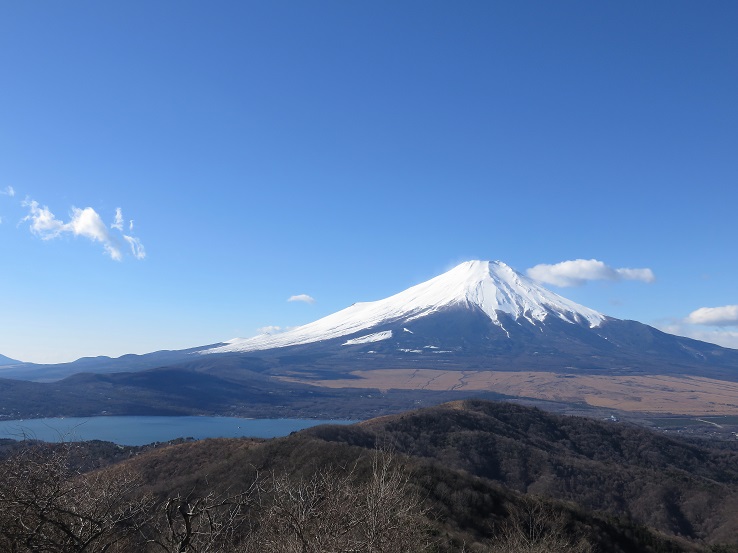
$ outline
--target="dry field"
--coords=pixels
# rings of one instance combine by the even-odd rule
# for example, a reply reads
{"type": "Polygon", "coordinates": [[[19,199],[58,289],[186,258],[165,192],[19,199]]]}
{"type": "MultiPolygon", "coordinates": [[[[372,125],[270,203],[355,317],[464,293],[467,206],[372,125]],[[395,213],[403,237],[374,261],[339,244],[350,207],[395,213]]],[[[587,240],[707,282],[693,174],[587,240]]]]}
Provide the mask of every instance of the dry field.
{"type": "Polygon", "coordinates": [[[492,391],[513,396],[563,402],[584,402],[589,405],[634,412],[694,415],[738,415],[738,383],[690,376],[675,376],[655,375],[633,376],[566,375],[547,372],[518,371],[514,372],[490,371],[448,371],[429,369],[382,369],[351,372],[355,379],[333,380],[305,380],[292,377],[285,380],[332,388],[370,388],[385,391],[390,389],[447,391],[454,390],[473,392],[478,390],[492,391]]]}

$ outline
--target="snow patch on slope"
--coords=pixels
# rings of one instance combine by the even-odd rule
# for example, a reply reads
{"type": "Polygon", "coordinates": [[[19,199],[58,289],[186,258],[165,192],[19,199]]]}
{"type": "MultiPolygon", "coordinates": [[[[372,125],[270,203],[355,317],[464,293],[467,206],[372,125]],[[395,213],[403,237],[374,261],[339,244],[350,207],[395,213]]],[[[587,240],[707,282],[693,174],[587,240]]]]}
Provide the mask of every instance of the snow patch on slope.
{"type": "Polygon", "coordinates": [[[360,337],[348,340],[342,344],[343,346],[361,344],[376,342],[388,339],[392,337],[392,330],[388,331],[384,331],[367,335],[360,337]]]}

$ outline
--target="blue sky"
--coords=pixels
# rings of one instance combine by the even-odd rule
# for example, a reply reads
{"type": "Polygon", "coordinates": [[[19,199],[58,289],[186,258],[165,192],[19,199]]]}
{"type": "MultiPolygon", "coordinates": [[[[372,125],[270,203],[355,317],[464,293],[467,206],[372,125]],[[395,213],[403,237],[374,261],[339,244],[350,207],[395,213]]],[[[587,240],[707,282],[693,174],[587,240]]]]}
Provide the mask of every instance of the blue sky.
{"type": "Polygon", "coordinates": [[[300,325],[357,302],[379,299],[434,276],[466,259],[500,259],[522,272],[536,266],[554,291],[607,314],[738,347],[737,233],[738,177],[738,2],[599,2],[442,2],[424,1],[215,2],[5,2],[0,7],[0,68],[0,354],[27,361],[58,362],[82,357],[189,347],[255,334],[260,327],[300,325]],[[314,302],[287,300],[305,294],[314,302]]]}

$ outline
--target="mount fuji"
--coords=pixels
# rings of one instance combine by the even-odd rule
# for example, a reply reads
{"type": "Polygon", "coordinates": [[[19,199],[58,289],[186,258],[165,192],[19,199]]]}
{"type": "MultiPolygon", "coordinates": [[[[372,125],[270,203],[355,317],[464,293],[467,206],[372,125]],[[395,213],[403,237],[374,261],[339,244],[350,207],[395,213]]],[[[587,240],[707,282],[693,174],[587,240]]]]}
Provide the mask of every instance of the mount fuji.
{"type": "Polygon", "coordinates": [[[712,377],[738,376],[738,351],[664,333],[645,324],[613,318],[562,297],[499,261],[467,261],[439,276],[382,300],[356,304],[309,324],[278,334],[263,334],[249,339],[237,339],[200,351],[196,355],[243,355],[262,358],[269,363],[271,374],[281,374],[280,365],[294,375],[295,364],[309,370],[355,370],[358,362],[362,368],[415,367],[453,369],[485,368],[498,370],[541,369],[600,373],[604,370],[635,374],[644,372],[673,373],[696,370],[712,377]]]}
{"type": "Polygon", "coordinates": [[[511,323],[518,324],[523,321],[533,326],[543,324],[549,317],[578,325],[585,324],[590,328],[599,326],[605,319],[604,315],[568,300],[543,288],[500,261],[470,261],[461,264],[446,273],[380,301],[355,304],[330,316],[281,334],[258,336],[254,338],[233,340],[229,344],[208,351],[212,353],[256,351],[311,343],[351,336],[343,345],[361,344],[391,339],[396,331],[415,333],[407,327],[422,325],[423,320],[451,310],[462,311],[489,321],[510,339],[510,333],[504,325],[511,323]],[[361,331],[384,329],[362,336],[355,336],[361,331]]]}
{"type": "Polygon", "coordinates": [[[738,414],[738,350],[664,333],[645,324],[610,317],[560,296],[500,261],[467,261],[441,275],[385,299],[356,304],[311,323],[275,335],[266,334],[183,350],[108,358],[87,358],[61,365],[10,365],[0,368],[0,403],[17,416],[33,414],[181,414],[208,413],[247,416],[341,416],[359,418],[467,396],[519,397],[534,401],[636,412],[738,414]]]}

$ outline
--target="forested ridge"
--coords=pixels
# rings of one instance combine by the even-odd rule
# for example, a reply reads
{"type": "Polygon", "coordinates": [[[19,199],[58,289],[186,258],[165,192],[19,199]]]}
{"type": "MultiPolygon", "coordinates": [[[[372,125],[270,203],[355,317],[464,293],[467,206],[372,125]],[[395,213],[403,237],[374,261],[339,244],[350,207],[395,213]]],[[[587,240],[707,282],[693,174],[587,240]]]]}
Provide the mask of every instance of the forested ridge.
{"type": "Polygon", "coordinates": [[[219,439],[135,448],[97,442],[54,444],[5,442],[0,472],[0,551],[177,551],[414,552],[641,552],[738,551],[738,455],[731,444],[714,445],[673,439],[624,424],[553,415],[514,404],[471,400],[381,418],[350,426],[320,426],[275,440],[219,439]]]}

